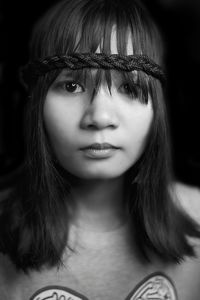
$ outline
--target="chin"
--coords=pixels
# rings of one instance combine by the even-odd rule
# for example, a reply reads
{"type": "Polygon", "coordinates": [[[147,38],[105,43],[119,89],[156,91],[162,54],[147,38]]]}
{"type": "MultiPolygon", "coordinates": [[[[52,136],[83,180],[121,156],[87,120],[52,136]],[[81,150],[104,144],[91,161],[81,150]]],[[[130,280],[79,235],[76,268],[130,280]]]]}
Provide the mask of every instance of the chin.
{"type": "Polygon", "coordinates": [[[72,175],[81,179],[90,180],[107,180],[117,178],[123,175],[126,171],[127,170],[118,170],[120,169],[114,170],[113,168],[105,169],[106,168],[99,170],[101,169],[97,169],[93,168],[94,169],[86,169],[72,170],[68,170],[72,175]]]}

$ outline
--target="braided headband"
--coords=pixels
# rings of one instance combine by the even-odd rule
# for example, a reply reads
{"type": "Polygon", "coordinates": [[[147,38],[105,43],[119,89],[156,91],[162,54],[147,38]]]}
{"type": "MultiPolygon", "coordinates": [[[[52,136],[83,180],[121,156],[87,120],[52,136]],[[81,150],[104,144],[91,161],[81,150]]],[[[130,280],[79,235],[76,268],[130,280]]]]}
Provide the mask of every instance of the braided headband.
{"type": "Polygon", "coordinates": [[[43,75],[51,70],[65,68],[75,70],[86,68],[105,69],[114,69],[120,71],[124,71],[129,72],[135,70],[140,70],[158,79],[162,82],[165,81],[165,76],[162,68],[147,56],[145,55],[125,55],[115,54],[107,55],[103,53],[74,53],[70,55],[54,56],[48,57],[44,59],[30,62],[25,66],[21,70],[21,77],[25,84],[27,84],[39,76],[43,75]]]}

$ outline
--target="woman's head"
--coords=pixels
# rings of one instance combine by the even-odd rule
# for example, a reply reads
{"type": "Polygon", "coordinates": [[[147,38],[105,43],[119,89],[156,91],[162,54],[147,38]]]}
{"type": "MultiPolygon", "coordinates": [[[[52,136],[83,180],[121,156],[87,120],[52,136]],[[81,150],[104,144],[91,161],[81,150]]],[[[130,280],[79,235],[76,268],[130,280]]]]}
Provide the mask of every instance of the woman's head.
{"type": "MultiPolygon", "coordinates": [[[[25,173],[26,184],[22,183],[19,201],[12,201],[2,221],[3,252],[8,253],[17,266],[24,269],[31,268],[39,268],[45,264],[58,266],[67,243],[68,231],[67,221],[70,186],[66,184],[73,182],[74,178],[71,174],[84,178],[94,178],[94,176],[109,177],[119,176],[125,172],[128,193],[125,201],[135,230],[134,239],[141,253],[149,258],[149,251],[160,256],[165,261],[179,261],[185,255],[193,255],[195,251],[187,244],[186,235],[200,236],[193,223],[177,210],[169,194],[170,156],[163,88],[159,80],[153,76],[148,75],[140,70],[130,72],[100,69],[86,69],[69,72],[68,70],[56,69],[39,76],[30,85],[30,97],[27,107],[27,169],[25,173]],[[113,152],[110,157],[96,161],[87,155],[97,155],[93,152],[78,153],[78,149],[94,142],[107,142],[122,148],[113,152]]],[[[162,52],[160,39],[156,27],[146,11],[140,4],[139,0],[66,0],[55,5],[36,25],[30,46],[32,59],[43,59],[49,56],[87,52],[91,53],[100,52],[108,56],[110,53],[142,55],[146,55],[156,63],[162,66],[162,52]]]]}
{"type": "MultiPolygon", "coordinates": [[[[38,79],[31,89],[33,109],[30,123],[35,113],[34,121],[38,123],[33,127],[33,134],[38,142],[38,154],[48,166],[47,158],[52,156],[51,148],[62,167],[74,175],[86,178],[103,177],[109,177],[119,176],[126,172],[141,156],[152,134],[153,128],[158,126],[158,118],[164,122],[162,91],[159,81],[141,71],[125,72],[119,72],[115,70],[104,70],[86,69],[75,71],[63,70],[51,71],[38,79]],[[119,148],[107,156],[92,158],[79,149],[94,143],[109,143],[119,148]],[[76,84],[75,89],[69,91],[69,84],[76,84]]],[[[114,1],[92,0],[72,1],[68,0],[61,2],[51,9],[36,25],[30,47],[32,59],[39,59],[55,55],[61,55],[75,53],[97,53],[131,55],[146,55],[160,65],[162,61],[161,43],[157,29],[144,8],[136,1],[114,1]]]]}

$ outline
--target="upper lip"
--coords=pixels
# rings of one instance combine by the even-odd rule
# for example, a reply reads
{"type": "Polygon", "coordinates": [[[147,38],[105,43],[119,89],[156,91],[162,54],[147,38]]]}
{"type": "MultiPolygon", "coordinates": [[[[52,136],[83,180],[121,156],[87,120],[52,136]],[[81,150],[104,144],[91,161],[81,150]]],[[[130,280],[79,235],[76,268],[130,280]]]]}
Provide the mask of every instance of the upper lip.
{"type": "Polygon", "coordinates": [[[92,144],[81,148],[81,150],[89,149],[93,149],[100,150],[114,148],[112,149],[117,149],[120,147],[117,147],[111,144],[107,143],[94,143],[92,144]]]}

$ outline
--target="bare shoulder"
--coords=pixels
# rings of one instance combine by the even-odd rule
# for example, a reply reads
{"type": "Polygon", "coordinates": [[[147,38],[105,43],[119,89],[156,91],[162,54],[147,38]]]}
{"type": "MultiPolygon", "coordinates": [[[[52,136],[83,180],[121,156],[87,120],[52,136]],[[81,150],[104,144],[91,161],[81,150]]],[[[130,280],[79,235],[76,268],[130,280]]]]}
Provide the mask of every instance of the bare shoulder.
{"type": "Polygon", "coordinates": [[[196,222],[200,224],[200,187],[196,186],[188,185],[184,183],[179,182],[175,182],[174,184],[173,182],[173,192],[175,196],[175,200],[177,204],[185,210],[196,222]]]}

